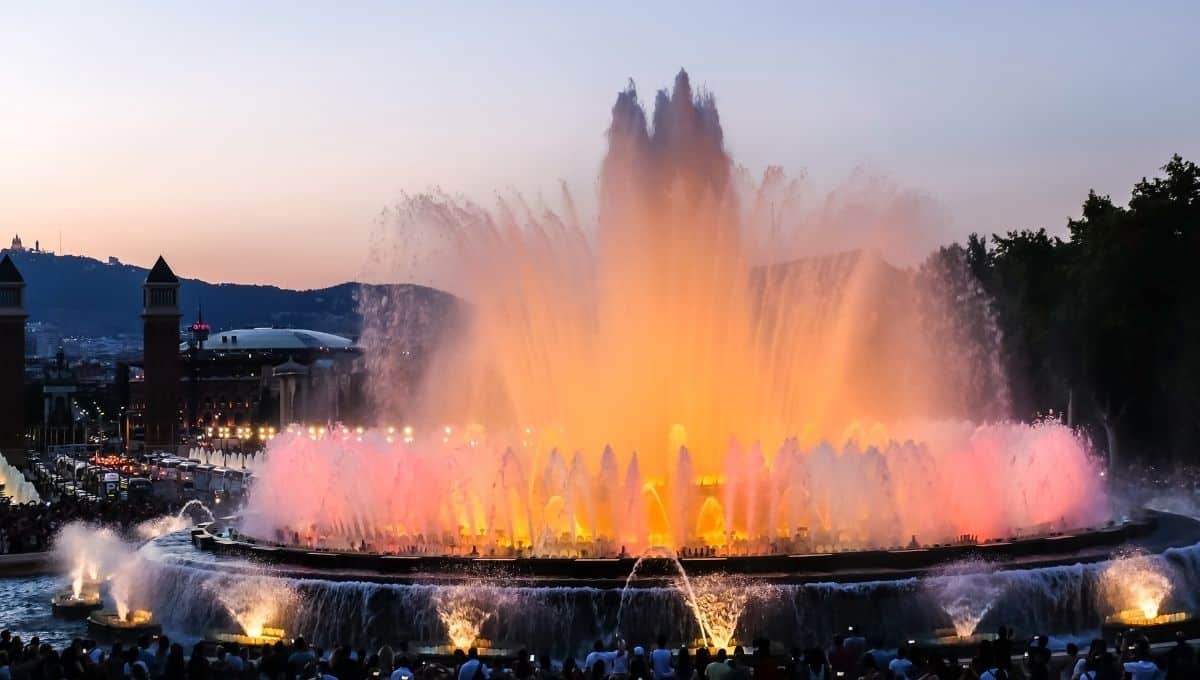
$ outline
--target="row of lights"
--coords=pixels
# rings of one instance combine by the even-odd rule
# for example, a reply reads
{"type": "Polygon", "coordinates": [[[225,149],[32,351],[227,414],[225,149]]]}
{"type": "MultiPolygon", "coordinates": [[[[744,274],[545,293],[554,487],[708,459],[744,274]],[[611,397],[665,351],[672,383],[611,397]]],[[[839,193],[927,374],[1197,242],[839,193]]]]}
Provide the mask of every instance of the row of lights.
{"type": "MultiPolygon", "coordinates": [[[[297,425],[287,428],[287,432],[291,434],[307,434],[310,439],[316,440],[339,431],[335,428],[321,425],[311,425],[306,427],[297,425]]],[[[366,429],[359,425],[351,431],[349,427],[341,430],[343,441],[351,436],[355,437],[356,441],[361,441],[366,429]]],[[[415,442],[414,428],[409,424],[400,429],[400,435],[404,443],[409,444],[415,442]]],[[[442,428],[442,442],[448,444],[454,431],[452,427],[447,425],[442,428]]],[[[389,425],[386,429],[386,441],[394,444],[397,428],[389,425]]],[[[467,445],[472,448],[478,447],[482,443],[473,437],[467,441],[467,445]]],[[[522,446],[528,446],[528,440],[522,442],[522,446]]],[[[530,428],[526,428],[527,435],[532,432],[530,428]]]]}
{"type": "Polygon", "coordinates": [[[257,427],[257,433],[253,427],[245,426],[232,427],[220,426],[216,428],[210,427],[206,428],[206,434],[209,439],[215,438],[222,439],[238,439],[244,441],[254,439],[256,434],[259,441],[268,441],[275,438],[276,432],[275,427],[257,427]]]}

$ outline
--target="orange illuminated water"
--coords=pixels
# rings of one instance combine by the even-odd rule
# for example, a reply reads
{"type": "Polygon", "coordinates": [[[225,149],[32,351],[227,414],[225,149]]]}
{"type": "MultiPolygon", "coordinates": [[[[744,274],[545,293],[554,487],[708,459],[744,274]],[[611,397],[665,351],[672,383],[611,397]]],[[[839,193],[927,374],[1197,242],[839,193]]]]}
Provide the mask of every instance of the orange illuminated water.
{"type": "Polygon", "coordinates": [[[1167,567],[1156,557],[1135,553],[1115,558],[1102,574],[1100,581],[1101,591],[1109,606],[1117,612],[1116,619],[1127,622],[1151,623],[1159,616],[1161,607],[1172,591],[1172,581],[1167,567]]]}
{"type": "MultiPolygon", "coordinates": [[[[1097,470],[1084,443],[1058,424],[987,424],[1007,416],[1007,394],[998,366],[994,323],[961,258],[952,253],[914,269],[897,269],[875,248],[905,237],[904,201],[891,197],[888,210],[869,209],[876,196],[830,197],[801,209],[778,168],[753,185],[729,160],[714,99],[694,93],[683,72],[671,91],[657,94],[651,123],[632,88],[617,95],[599,185],[597,218],[580,217],[568,193],[556,211],[510,197],[491,210],[438,194],[412,197],[391,215],[405,244],[423,243],[469,307],[464,323],[442,337],[419,384],[411,385],[414,342],[405,332],[421,314],[380,292],[365,291],[363,340],[376,403],[393,430],[350,436],[283,436],[273,443],[252,498],[248,529],[264,538],[396,550],[472,550],[543,554],[610,554],[656,546],[758,553],[905,544],[914,535],[927,542],[970,533],[988,537],[1089,525],[1107,512],[1097,470]],[[812,220],[793,228],[795,215],[875,215],[880,238],[851,253],[814,250],[812,220]]],[[[401,248],[397,272],[414,253],[401,248]]]]}

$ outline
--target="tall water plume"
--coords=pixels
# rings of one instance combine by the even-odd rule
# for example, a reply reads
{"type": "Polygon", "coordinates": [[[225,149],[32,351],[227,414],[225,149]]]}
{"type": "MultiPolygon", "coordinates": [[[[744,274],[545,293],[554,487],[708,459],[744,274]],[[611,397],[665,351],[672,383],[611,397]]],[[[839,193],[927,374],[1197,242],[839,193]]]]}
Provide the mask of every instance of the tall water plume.
{"type": "MultiPolygon", "coordinates": [[[[644,453],[643,472],[658,480],[667,477],[671,427],[682,426],[694,460],[703,471],[716,473],[730,437],[773,449],[792,436],[808,447],[825,438],[839,445],[862,424],[893,426],[912,419],[1003,415],[1003,388],[994,390],[997,403],[968,411],[962,404],[963,385],[955,361],[967,348],[929,335],[951,310],[932,294],[922,273],[895,269],[865,242],[860,250],[794,260],[789,258],[813,252],[810,208],[789,201],[790,185],[772,168],[756,186],[735,178],[713,97],[694,94],[686,73],[679,73],[673,91],[657,94],[652,127],[633,87],[618,94],[608,135],[609,149],[600,173],[597,223],[583,221],[565,189],[559,211],[537,207],[516,196],[500,199],[494,210],[439,194],[413,196],[394,211],[396,229],[412,242],[400,251],[408,259],[418,242],[444,262],[444,278],[471,306],[461,338],[437,352],[409,414],[414,422],[431,425],[479,423],[492,433],[530,427],[560,431],[559,446],[597,459],[604,446],[644,453]]],[[[392,301],[378,306],[368,293],[363,341],[372,357],[410,351],[395,317],[408,318],[412,307],[392,301]]],[[[381,401],[405,382],[391,375],[407,363],[394,356],[392,363],[377,362],[376,390],[381,401]]],[[[873,196],[863,196],[846,204],[871,204],[873,196]]],[[[970,370],[992,370],[971,361],[970,370]]]]}
{"type": "Polygon", "coordinates": [[[74,522],[64,525],[54,539],[53,554],[57,562],[70,575],[72,595],[77,598],[88,588],[95,589],[101,581],[111,578],[133,556],[133,549],[109,529],[81,522],[74,522]]]}

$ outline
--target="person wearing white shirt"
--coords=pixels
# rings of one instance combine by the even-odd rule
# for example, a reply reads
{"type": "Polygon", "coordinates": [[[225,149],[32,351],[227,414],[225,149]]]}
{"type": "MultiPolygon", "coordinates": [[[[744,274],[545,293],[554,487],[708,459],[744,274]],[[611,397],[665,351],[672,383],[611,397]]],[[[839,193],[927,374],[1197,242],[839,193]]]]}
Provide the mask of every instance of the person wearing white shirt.
{"type": "Polygon", "coordinates": [[[1131,680],[1162,680],[1166,675],[1152,660],[1148,641],[1144,639],[1138,641],[1135,649],[1134,660],[1125,662],[1123,666],[1124,671],[1130,676],[1131,680]]]}

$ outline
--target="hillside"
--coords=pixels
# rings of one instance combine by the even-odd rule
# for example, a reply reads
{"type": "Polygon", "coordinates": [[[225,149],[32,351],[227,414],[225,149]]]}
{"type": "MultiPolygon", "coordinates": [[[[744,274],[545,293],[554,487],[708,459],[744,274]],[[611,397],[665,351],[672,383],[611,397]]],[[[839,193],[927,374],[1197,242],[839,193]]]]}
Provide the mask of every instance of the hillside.
{"type": "MultiPolygon", "coordinates": [[[[64,335],[95,336],[141,333],[140,307],[142,285],[147,273],[146,268],[123,264],[108,264],[88,257],[27,252],[9,252],[26,281],[26,305],[31,321],[47,322],[56,325],[64,335]]],[[[194,318],[199,305],[203,305],[205,320],[215,329],[269,326],[306,328],[352,336],[359,335],[361,324],[357,301],[360,284],[346,283],[322,289],[294,290],[262,285],[216,284],[194,279],[181,279],[180,301],[185,323],[194,318]]],[[[420,286],[402,285],[422,307],[443,310],[454,299],[444,292],[420,286]]]]}

